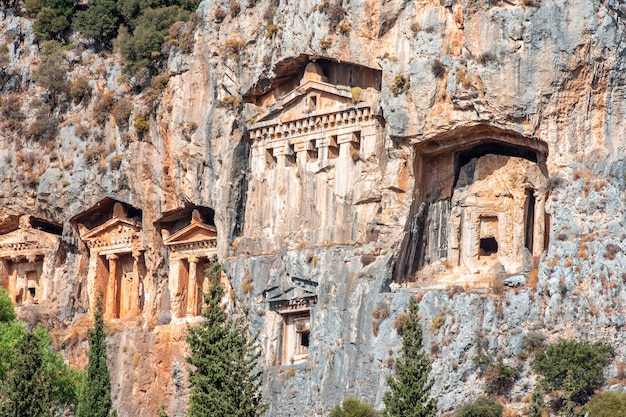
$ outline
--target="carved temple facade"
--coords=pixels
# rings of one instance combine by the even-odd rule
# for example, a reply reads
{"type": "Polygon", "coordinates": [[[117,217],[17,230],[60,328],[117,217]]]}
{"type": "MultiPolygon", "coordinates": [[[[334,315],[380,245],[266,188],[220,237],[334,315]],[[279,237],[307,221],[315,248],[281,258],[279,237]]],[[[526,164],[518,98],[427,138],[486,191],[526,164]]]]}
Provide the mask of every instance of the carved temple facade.
{"type": "Polygon", "coordinates": [[[376,108],[379,96],[381,72],[375,69],[324,60],[311,62],[307,59],[296,71],[273,82],[270,87],[245,97],[250,121],[249,126],[251,184],[246,207],[246,236],[262,230],[261,241],[267,242],[267,250],[278,242],[282,233],[293,237],[293,231],[301,235],[297,239],[315,244],[330,242],[346,244],[365,240],[369,224],[359,220],[374,217],[377,207],[368,187],[357,183],[370,180],[367,175],[374,175],[371,169],[383,152],[384,123],[376,108]],[[317,220],[314,224],[296,224],[298,217],[317,220]]]}
{"type": "Polygon", "coordinates": [[[195,208],[190,212],[186,210],[180,210],[169,213],[160,220],[163,242],[169,251],[169,286],[172,316],[176,318],[199,316],[201,314],[202,294],[207,291],[210,283],[205,271],[217,260],[217,229],[206,221],[212,220],[213,210],[206,208],[195,208]]]}
{"type": "Polygon", "coordinates": [[[309,169],[314,170],[333,160],[341,161],[348,160],[352,163],[362,155],[374,152],[377,145],[379,133],[379,125],[374,113],[373,106],[377,97],[376,90],[330,83],[319,64],[309,63],[306,67],[298,85],[288,92],[278,87],[255,99],[262,110],[256,117],[249,131],[250,139],[252,143],[252,172],[261,172],[281,167],[297,164],[304,165],[309,169]]]}
{"type": "Polygon", "coordinates": [[[60,225],[27,215],[20,215],[0,224],[0,284],[7,289],[15,306],[44,303],[51,297],[53,289],[51,285],[58,254],[61,249],[60,236],[62,229],[60,225]]]}
{"type": "Polygon", "coordinates": [[[89,249],[89,264],[87,278],[90,305],[95,306],[96,299],[100,293],[103,297],[104,317],[110,319],[125,318],[139,315],[142,311],[145,300],[143,281],[146,269],[143,258],[144,249],[141,242],[142,225],[141,220],[141,211],[121,202],[107,198],[85,212],[73,218],[73,222],[77,225],[81,238],[89,249]]]}

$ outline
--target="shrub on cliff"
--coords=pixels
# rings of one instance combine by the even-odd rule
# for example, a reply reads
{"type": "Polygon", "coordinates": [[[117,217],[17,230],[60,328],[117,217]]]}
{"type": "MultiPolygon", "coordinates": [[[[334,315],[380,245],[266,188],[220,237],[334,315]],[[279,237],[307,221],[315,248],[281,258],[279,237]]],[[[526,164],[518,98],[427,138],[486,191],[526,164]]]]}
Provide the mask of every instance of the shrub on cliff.
{"type": "Polygon", "coordinates": [[[602,384],[604,368],[614,356],[614,350],[610,345],[599,342],[592,344],[585,342],[573,340],[561,340],[555,344],[548,346],[542,351],[537,354],[532,364],[533,369],[542,376],[539,382],[539,390],[544,392],[555,391],[559,393],[557,401],[553,404],[553,408],[567,412],[573,412],[574,407],[585,403],[597,388],[602,384]]]}
{"type": "Polygon", "coordinates": [[[459,412],[458,417],[498,417],[502,416],[503,410],[503,406],[487,398],[483,397],[479,397],[478,399],[471,403],[464,405],[459,412]]]}
{"type": "Polygon", "coordinates": [[[187,339],[191,353],[186,359],[191,366],[189,373],[189,381],[191,386],[188,416],[193,417],[223,416],[238,417],[253,417],[263,415],[268,407],[262,402],[260,390],[261,373],[257,368],[257,360],[260,355],[255,339],[249,336],[248,328],[242,321],[232,318],[225,309],[222,303],[224,291],[219,281],[221,266],[216,262],[208,272],[211,284],[204,298],[205,307],[202,315],[204,319],[197,327],[190,328],[187,339]]]}
{"type": "Polygon", "coordinates": [[[372,406],[355,398],[347,398],[343,400],[342,405],[336,405],[331,411],[329,417],[375,417],[379,415],[372,407],[372,406]]]}
{"type": "Polygon", "coordinates": [[[110,381],[110,377],[107,362],[106,340],[104,324],[102,313],[102,299],[98,296],[95,314],[95,323],[94,328],[90,330],[89,337],[89,343],[90,347],[88,359],[88,363],[85,376],[80,392],[76,413],[76,417],[108,417],[112,406],[110,381]]]}
{"type": "Polygon", "coordinates": [[[588,414],[589,417],[605,417],[626,416],[626,393],[620,392],[604,392],[595,394],[585,406],[585,410],[588,414]]]}
{"type": "Polygon", "coordinates": [[[406,311],[407,315],[403,328],[402,343],[402,356],[396,361],[395,376],[391,375],[386,379],[390,390],[385,393],[383,399],[385,406],[383,413],[383,417],[434,417],[437,412],[437,400],[430,397],[430,390],[434,381],[428,379],[431,368],[431,362],[424,352],[422,344],[422,329],[419,317],[419,306],[416,298],[411,298],[406,311]]]}

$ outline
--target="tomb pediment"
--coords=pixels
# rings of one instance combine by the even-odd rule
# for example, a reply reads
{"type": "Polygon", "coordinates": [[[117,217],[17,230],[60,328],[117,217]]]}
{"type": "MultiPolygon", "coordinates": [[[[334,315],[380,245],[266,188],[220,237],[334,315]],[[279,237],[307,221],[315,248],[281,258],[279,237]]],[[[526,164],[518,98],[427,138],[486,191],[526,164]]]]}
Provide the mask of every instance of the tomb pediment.
{"type": "Polygon", "coordinates": [[[135,220],[120,218],[114,218],[87,232],[81,237],[91,249],[97,248],[123,249],[128,248],[132,249],[133,243],[139,237],[139,233],[141,229],[141,223],[135,220]]]}
{"type": "Polygon", "coordinates": [[[25,256],[26,257],[34,255],[42,255],[55,250],[55,242],[59,239],[56,235],[34,229],[19,229],[12,232],[0,236],[0,258],[12,258],[25,256]]]}
{"type": "Polygon", "coordinates": [[[264,291],[265,298],[269,302],[270,310],[295,310],[308,308],[317,302],[317,294],[316,290],[318,283],[310,280],[294,277],[290,277],[280,285],[272,284],[264,291]]]}
{"type": "Polygon", "coordinates": [[[55,224],[34,218],[28,215],[16,216],[15,221],[6,228],[6,233],[0,235],[0,258],[9,258],[16,259],[24,257],[29,258],[50,253],[55,251],[59,240],[58,235],[49,231],[51,230],[56,232],[58,228],[55,224]],[[43,225],[48,225],[47,229],[34,228],[33,224],[40,226],[43,225]]]}
{"type": "Polygon", "coordinates": [[[215,227],[199,222],[192,222],[191,224],[165,239],[164,244],[178,250],[185,249],[189,249],[209,247],[215,247],[216,245],[217,232],[215,227]]]}
{"type": "Polygon", "coordinates": [[[354,105],[350,87],[333,85],[326,82],[314,80],[308,80],[278,100],[262,113],[258,115],[255,125],[263,126],[264,122],[280,122],[282,123],[322,114],[345,110],[354,105]]]}

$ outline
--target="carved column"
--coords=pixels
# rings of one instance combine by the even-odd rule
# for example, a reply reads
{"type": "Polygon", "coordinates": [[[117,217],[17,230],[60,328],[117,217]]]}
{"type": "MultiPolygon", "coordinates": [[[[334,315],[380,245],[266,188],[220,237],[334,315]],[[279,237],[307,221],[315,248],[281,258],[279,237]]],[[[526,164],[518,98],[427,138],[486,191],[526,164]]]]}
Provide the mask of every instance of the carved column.
{"type": "Polygon", "coordinates": [[[133,268],[132,272],[131,295],[131,303],[130,316],[135,316],[139,314],[141,309],[140,302],[139,290],[140,284],[140,280],[138,267],[139,259],[142,253],[138,252],[133,252],[133,268]]]}
{"type": "Polygon", "coordinates": [[[187,287],[187,316],[197,316],[197,300],[198,296],[197,273],[197,269],[198,259],[194,257],[189,258],[189,275],[187,287]]]}
{"type": "Polygon", "coordinates": [[[109,262],[109,276],[107,284],[107,290],[105,308],[105,318],[118,318],[117,311],[117,262],[118,256],[114,254],[106,255],[109,262]]]}
{"type": "Polygon", "coordinates": [[[532,256],[540,256],[544,249],[545,245],[545,224],[546,220],[545,209],[545,203],[546,195],[541,194],[536,195],[536,199],[534,215],[535,216],[534,223],[534,241],[532,245],[532,256]]]}
{"type": "Polygon", "coordinates": [[[18,272],[16,267],[11,275],[10,274],[9,281],[8,290],[10,294],[11,299],[14,305],[17,305],[16,298],[16,294],[17,278],[18,272]]]}

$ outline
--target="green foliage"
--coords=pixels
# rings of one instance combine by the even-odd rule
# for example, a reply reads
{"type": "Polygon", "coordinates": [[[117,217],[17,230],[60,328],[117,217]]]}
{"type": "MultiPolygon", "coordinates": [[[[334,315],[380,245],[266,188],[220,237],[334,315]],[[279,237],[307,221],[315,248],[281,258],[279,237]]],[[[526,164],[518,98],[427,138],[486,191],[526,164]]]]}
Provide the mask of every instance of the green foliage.
{"type": "Polygon", "coordinates": [[[497,362],[489,365],[483,376],[485,380],[488,393],[498,395],[507,392],[511,387],[519,375],[519,369],[515,367],[504,364],[501,357],[497,362]]]}
{"type": "Polygon", "coordinates": [[[209,269],[208,274],[211,284],[204,298],[205,308],[203,314],[204,320],[196,327],[190,328],[187,338],[190,348],[190,355],[186,358],[191,367],[189,372],[190,394],[188,416],[193,417],[216,416],[251,417],[263,415],[268,407],[262,402],[260,390],[261,373],[257,368],[257,362],[260,352],[256,344],[256,338],[250,338],[247,326],[240,320],[235,320],[226,312],[222,303],[224,291],[219,281],[222,266],[216,263],[209,269]]]}
{"type": "Polygon", "coordinates": [[[604,368],[614,356],[614,351],[611,346],[600,342],[594,344],[573,340],[563,340],[547,347],[537,354],[532,364],[533,369],[542,376],[539,385],[540,389],[548,391],[560,391],[561,396],[555,408],[560,409],[564,408],[566,413],[571,412],[576,404],[584,404],[593,393],[601,384],[603,380],[603,372],[604,368]]]}
{"type": "Polygon", "coordinates": [[[407,315],[403,328],[402,345],[402,355],[396,362],[395,376],[391,375],[387,379],[390,390],[385,393],[383,399],[385,406],[383,417],[434,417],[437,411],[436,404],[436,399],[430,398],[430,390],[434,382],[428,380],[431,367],[431,362],[423,351],[422,342],[422,329],[419,317],[419,306],[416,298],[411,298],[406,311],[407,315]]]}
{"type": "Polygon", "coordinates": [[[30,16],[35,17],[37,14],[41,9],[41,4],[40,0],[26,0],[25,3],[25,9],[26,13],[30,16]]]}
{"type": "Polygon", "coordinates": [[[100,295],[97,300],[96,310],[94,315],[95,319],[94,328],[89,331],[89,343],[90,347],[87,367],[84,380],[81,389],[76,412],[76,417],[108,417],[112,404],[111,396],[110,377],[107,362],[106,337],[102,312],[102,300],[100,295]]]}
{"type": "Polygon", "coordinates": [[[457,417],[501,417],[503,410],[503,406],[491,400],[484,397],[479,397],[477,400],[462,407],[457,417]]]}
{"type": "Polygon", "coordinates": [[[375,417],[379,414],[372,408],[372,406],[355,398],[347,398],[343,400],[342,405],[336,405],[331,411],[329,417],[375,417]]]}
{"type": "Polygon", "coordinates": [[[23,324],[16,320],[16,316],[14,310],[8,291],[4,288],[0,286],[0,381],[4,381],[7,373],[11,369],[14,356],[14,350],[16,346],[21,340],[26,332],[23,324]]]}
{"type": "Polygon", "coordinates": [[[70,26],[76,2],[72,0],[40,0],[36,1],[27,1],[26,5],[26,9],[29,14],[36,14],[37,19],[33,27],[33,31],[38,38],[43,40],[56,39],[61,39],[64,32],[68,30],[70,26]]]}
{"type": "Polygon", "coordinates": [[[98,43],[104,43],[109,44],[116,37],[121,21],[121,15],[118,9],[116,0],[90,0],[85,10],[78,11],[74,20],[74,29],[82,33],[87,37],[92,39],[98,43]]]}
{"type": "Polygon", "coordinates": [[[72,369],[65,365],[60,354],[53,352],[50,347],[51,343],[49,332],[45,329],[39,327],[31,332],[26,332],[15,346],[13,350],[14,356],[0,392],[0,416],[50,417],[68,412],[72,409],[75,401],[80,379],[80,371],[72,369]]]}
{"type": "Polygon", "coordinates": [[[595,394],[585,406],[585,410],[588,414],[589,417],[605,417],[626,416],[626,393],[620,392],[604,392],[595,394]]]}
{"type": "Polygon", "coordinates": [[[52,100],[52,104],[56,106],[60,95],[69,93],[71,85],[67,80],[67,66],[63,56],[63,50],[61,44],[56,41],[47,41],[43,43],[41,50],[41,59],[39,64],[33,75],[34,80],[47,90],[50,94],[52,100]]]}
{"type": "Polygon", "coordinates": [[[10,296],[8,292],[4,287],[0,287],[0,323],[7,323],[15,320],[16,318],[12,302],[10,296]]]}
{"type": "Polygon", "coordinates": [[[63,31],[69,28],[70,24],[66,16],[60,14],[56,11],[48,7],[43,7],[37,14],[37,19],[33,27],[33,31],[38,38],[43,40],[60,39],[63,31]]]}

